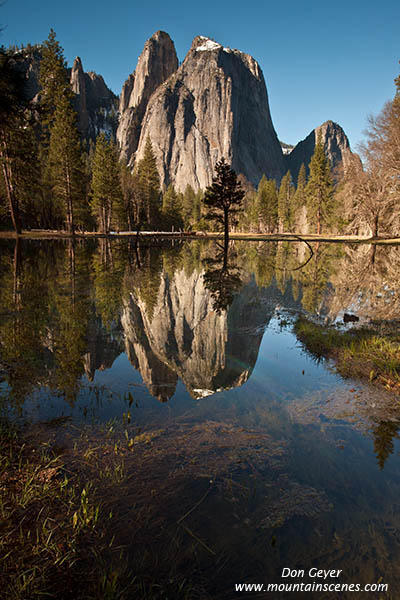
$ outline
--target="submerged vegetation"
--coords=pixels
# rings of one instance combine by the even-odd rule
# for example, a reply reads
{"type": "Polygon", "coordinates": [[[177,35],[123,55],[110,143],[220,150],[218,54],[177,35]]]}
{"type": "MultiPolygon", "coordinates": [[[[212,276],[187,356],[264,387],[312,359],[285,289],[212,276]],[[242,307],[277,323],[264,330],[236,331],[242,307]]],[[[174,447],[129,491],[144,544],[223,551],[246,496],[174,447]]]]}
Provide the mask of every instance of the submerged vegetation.
{"type": "Polygon", "coordinates": [[[170,595],[178,600],[208,597],[204,592],[197,594],[192,583],[176,572],[176,547],[180,552],[178,539],[167,548],[153,555],[150,548],[159,536],[160,519],[156,517],[158,505],[154,505],[154,483],[144,488],[140,480],[131,490],[133,473],[127,474],[125,466],[126,455],[144,444],[149,444],[154,434],[143,434],[127,439],[115,434],[112,422],[94,436],[84,431],[76,438],[67,433],[68,421],[61,419],[37,425],[28,432],[3,419],[1,423],[0,465],[0,543],[1,561],[0,584],[4,600],[31,600],[42,596],[62,599],[113,600],[128,600],[132,598],[160,600],[170,595]],[[131,502],[129,518],[130,534],[141,549],[128,559],[129,541],[123,534],[126,514],[119,514],[121,490],[129,491],[131,502]],[[163,560],[165,572],[159,569],[158,560],[163,560]],[[57,438],[64,435],[62,447],[58,445],[57,438]],[[172,562],[168,568],[167,553],[172,562]]]}
{"type": "MultiPolygon", "coordinates": [[[[109,548],[109,541],[105,542],[98,526],[98,520],[104,518],[93,498],[92,484],[83,481],[84,473],[75,473],[66,468],[61,456],[51,448],[51,444],[45,439],[27,439],[22,430],[3,419],[1,423],[0,464],[0,510],[1,514],[0,539],[1,564],[0,583],[3,599],[10,600],[38,598],[43,595],[68,599],[77,598],[77,590],[92,590],[93,594],[86,597],[95,597],[95,589],[101,581],[97,572],[98,581],[94,576],[93,566],[83,568],[88,561],[101,560],[101,552],[109,548]]],[[[102,561],[102,567],[107,574],[106,564],[102,561]]]]}

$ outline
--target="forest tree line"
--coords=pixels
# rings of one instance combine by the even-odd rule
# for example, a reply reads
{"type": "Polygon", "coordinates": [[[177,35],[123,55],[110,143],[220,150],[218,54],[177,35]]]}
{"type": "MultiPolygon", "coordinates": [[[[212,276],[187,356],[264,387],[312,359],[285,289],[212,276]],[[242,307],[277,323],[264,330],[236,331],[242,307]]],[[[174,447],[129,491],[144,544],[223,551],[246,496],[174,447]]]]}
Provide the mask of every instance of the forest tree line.
{"type": "MultiPolygon", "coordinates": [[[[209,230],[215,228],[207,218],[208,207],[203,203],[204,191],[196,192],[188,185],[183,193],[174,189],[172,184],[162,189],[150,137],[146,142],[143,158],[136,163],[133,170],[119,159],[119,150],[112,136],[100,131],[95,143],[81,139],[77,126],[77,114],[73,107],[73,94],[62,49],[52,29],[48,38],[40,47],[39,100],[34,102],[26,100],[24,76],[19,66],[32,51],[32,47],[0,49],[0,155],[1,169],[0,192],[0,227],[20,232],[24,229],[49,229],[74,231],[97,231],[103,233],[151,228],[157,230],[209,230]]],[[[263,176],[256,189],[243,178],[245,194],[237,225],[237,231],[264,233],[292,232],[303,233],[363,233],[375,235],[396,232],[399,219],[398,213],[400,160],[400,78],[396,78],[396,96],[376,118],[371,118],[363,151],[365,162],[363,169],[356,161],[335,182],[321,139],[317,140],[307,173],[305,164],[301,166],[296,182],[287,171],[280,182],[263,176]]]]}

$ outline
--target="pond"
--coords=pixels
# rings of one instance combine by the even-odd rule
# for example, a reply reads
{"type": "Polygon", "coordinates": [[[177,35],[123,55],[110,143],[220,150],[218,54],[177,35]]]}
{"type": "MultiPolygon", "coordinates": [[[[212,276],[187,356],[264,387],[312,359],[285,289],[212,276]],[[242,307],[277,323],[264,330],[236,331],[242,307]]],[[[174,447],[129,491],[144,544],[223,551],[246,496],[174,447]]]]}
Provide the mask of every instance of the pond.
{"type": "Polygon", "coordinates": [[[112,534],[123,559],[142,585],[138,598],[181,598],[291,597],[290,588],[267,588],[268,584],[299,584],[299,597],[332,598],[359,597],[351,588],[323,588],[323,584],[369,585],[388,584],[387,593],[375,591],[370,597],[396,598],[400,592],[400,471],[398,436],[400,424],[399,396],[366,380],[340,377],[332,360],[318,359],[296,335],[294,326],[299,316],[346,331],[370,323],[397,331],[400,302],[400,248],[334,244],[231,242],[227,256],[214,241],[150,242],[136,247],[130,240],[0,241],[0,386],[2,413],[23,426],[27,435],[42,440],[76,470],[86,469],[110,518],[101,525],[112,534]],[[246,589],[234,586],[246,583],[265,586],[246,589]],[[349,324],[343,322],[344,314],[354,316],[349,324]]]}

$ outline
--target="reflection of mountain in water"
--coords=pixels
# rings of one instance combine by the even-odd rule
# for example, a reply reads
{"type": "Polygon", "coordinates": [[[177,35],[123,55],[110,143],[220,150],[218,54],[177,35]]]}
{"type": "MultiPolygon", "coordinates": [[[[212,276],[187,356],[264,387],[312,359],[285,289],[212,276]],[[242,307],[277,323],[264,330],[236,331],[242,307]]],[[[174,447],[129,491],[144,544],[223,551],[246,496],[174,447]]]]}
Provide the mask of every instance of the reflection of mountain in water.
{"type": "Polygon", "coordinates": [[[113,331],[112,334],[106,331],[99,318],[93,318],[88,322],[87,339],[87,350],[83,357],[83,360],[85,373],[89,381],[93,381],[96,370],[105,370],[112,367],[115,360],[123,351],[123,344],[120,339],[121,335],[120,331],[113,331]]]}
{"type": "Polygon", "coordinates": [[[229,308],[219,314],[214,311],[211,294],[205,287],[202,273],[193,273],[188,277],[183,269],[175,272],[171,280],[163,273],[155,307],[151,318],[144,302],[132,292],[123,307],[122,324],[125,334],[127,354],[132,363],[140,372],[151,393],[164,402],[173,395],[179,375],[191,395],[196,398],[206,396],[219,390],[240,386],[249,378],[256,361],[264,329],[268,323],[281,296],[275,287],[260,291],[252,279],[246,283],[229,308]],[[272,292],[275,297],[274,301],[266,302],[272,292]]]}

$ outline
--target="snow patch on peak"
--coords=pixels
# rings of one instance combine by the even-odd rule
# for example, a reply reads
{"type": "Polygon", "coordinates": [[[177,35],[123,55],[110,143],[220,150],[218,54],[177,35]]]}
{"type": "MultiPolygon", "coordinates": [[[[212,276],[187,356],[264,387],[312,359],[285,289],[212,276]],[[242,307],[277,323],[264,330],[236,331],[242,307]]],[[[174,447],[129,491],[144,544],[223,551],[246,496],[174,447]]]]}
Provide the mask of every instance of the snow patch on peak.
{"type": "Polygon", "coordinates": [[[205,43],[200,46],[196,47],[196,51],[211,51],[217,49],[221,49],[222,47],[220,44],[208,38],[203,37],[205,36],[200,36],[201,40],[205,40],[205,43]]]}

